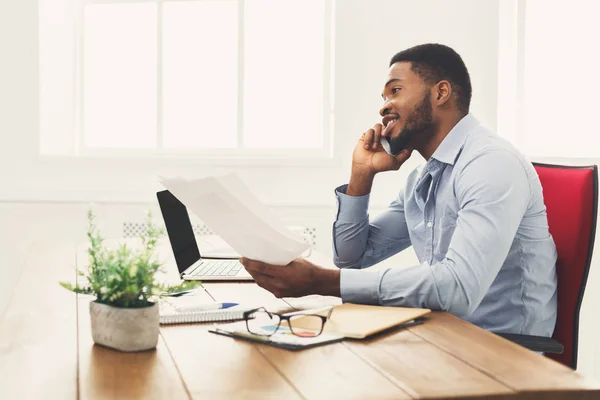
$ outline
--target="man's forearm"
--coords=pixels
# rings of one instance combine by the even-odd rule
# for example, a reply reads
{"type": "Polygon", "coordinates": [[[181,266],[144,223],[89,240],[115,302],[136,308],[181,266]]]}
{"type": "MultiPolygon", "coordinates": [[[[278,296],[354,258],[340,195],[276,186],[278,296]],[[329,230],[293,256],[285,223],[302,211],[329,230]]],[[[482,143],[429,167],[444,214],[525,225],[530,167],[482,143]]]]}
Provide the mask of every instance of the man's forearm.
{"type": "Polygon", "coordinates": [[[339,297],[341,296],[340,285],[340,270],[336,269],[320,269],[320,276],[317,280],[317,287],[316,294],[327,296],[334,296],[339,297]]]}
{"type": "Polygon", "coordinates": [[[362,196],[370,193],[372,186],[375,174],[371,172],[359,171],[352,170],[351,177],[348,186],[346,190],[346,194],[350,196],[362,196]]]}

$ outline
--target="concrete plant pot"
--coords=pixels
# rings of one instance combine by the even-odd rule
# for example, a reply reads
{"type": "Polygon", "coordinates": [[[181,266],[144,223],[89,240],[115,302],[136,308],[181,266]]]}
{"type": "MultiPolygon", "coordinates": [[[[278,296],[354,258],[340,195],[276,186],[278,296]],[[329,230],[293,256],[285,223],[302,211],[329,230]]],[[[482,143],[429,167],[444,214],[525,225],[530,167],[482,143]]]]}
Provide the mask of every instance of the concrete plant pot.
{"type": "Polygon", "coordinates": [[[158,343],[159,327],[159,307],[155,304],[147,307],[135,308],[122,308],[110,306],[94,301],[90,303],[90,310],[92,337],[95,343],[124,352],[133,352],[154,349],[158,343]]]}

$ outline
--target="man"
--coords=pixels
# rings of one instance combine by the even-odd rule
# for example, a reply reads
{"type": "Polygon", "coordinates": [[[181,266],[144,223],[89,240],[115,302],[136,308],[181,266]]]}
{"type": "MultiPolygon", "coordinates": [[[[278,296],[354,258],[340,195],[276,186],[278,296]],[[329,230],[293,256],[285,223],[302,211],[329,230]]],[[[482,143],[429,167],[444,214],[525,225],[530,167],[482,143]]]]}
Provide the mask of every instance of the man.
{"type": "Polygon", "coordinates": [[[469,74],[460,56],[449,47],[437,44],[425,44],[402,51],[392,58],[383,93],[382,123],[363,133],[353,153],[350,183],[336,189],[339,207],[334,229],[334,260],[340,270],[327,270],[299,258],[284,268],[245,259],[241,260],[257,283],[280,298],[316,294],[340,296],[344,302],[428,308],[447,311],[491,331],[552,336],[556,318],[556,248],[549,232],[541,185],[532,164],[510,144],[483,127],[469,112],[471,85],[469,74]],[[412,149],[418,151],[427,162],[423,167],[412,171],[399,195],[381,215],[370,220],[367,211],[371,187],[376,173],[399,169],[411,155],[412,149]],[[366,268],[410,246],[414,248],[421,265],[406,268],[371,271],[366,268]],[[381,145],[381,138],[387,139],[393,157],[381,145]]]}

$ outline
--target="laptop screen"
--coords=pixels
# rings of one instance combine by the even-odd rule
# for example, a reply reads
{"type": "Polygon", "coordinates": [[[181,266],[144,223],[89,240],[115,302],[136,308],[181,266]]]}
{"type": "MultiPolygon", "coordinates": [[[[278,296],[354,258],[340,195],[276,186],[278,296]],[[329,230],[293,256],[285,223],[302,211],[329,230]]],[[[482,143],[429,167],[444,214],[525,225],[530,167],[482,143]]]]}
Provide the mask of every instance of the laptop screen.
{"type": "Polygon", "coordinates": [[[168,235],[177,265],[179,272],[182,273],[191,265],[195,262],[200,259],[200,254],[188,213],[185,205],[178,200],[169,190],[157,192],[157,197],[168,235]]]}

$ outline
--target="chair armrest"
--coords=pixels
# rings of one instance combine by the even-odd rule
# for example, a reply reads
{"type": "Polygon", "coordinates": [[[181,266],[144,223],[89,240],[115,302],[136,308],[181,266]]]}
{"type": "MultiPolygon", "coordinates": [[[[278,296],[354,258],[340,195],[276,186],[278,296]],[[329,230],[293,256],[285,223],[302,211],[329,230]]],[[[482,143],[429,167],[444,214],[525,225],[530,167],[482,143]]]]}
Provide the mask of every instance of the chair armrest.
{"type": "Polygon", "coordinates": [[[560,343],[552,338],[546,337],[528,335],[508,333],[496,333],[497,335],[522,346],[530,350],[537,352],[557,354],[562,354],[564,350],[564,346],[560,343]]]}

